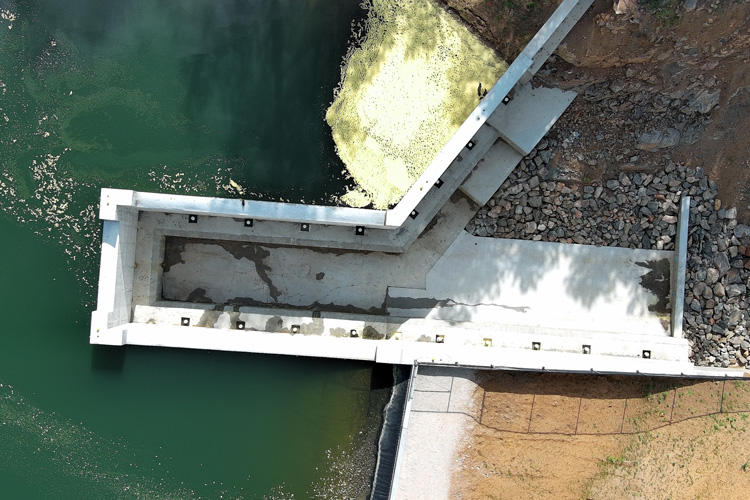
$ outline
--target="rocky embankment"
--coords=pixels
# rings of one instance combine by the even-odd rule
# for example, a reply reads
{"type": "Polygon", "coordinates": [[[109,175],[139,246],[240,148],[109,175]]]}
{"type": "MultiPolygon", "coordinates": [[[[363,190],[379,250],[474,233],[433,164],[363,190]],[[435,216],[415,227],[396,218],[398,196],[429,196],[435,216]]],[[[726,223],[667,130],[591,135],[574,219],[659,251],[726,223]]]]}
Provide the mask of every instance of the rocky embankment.
{"type": "Polygon", "coordinates": [[[561,183],[558,168],[551,165],[555,150],[567,148],[566,144],[550,134],[516,168],[486,206],[482,207],[466,228],[476,236],[525,239],[544,241],[655,249],[673,250],[680,199],[684,194],[691,197],[684,323],[684,331],[692,346],[692,357],[697,364],[718,366],[745,365],[750,357],[750,321],[748,291],[750,284],[750,227],[737,223],[737,209],[722,206],[715,183],[707,178],[702,169],[689,168],[665,159],[665,165],[647,171],[620,172],[618,177],[600,182],[561,183]]]}

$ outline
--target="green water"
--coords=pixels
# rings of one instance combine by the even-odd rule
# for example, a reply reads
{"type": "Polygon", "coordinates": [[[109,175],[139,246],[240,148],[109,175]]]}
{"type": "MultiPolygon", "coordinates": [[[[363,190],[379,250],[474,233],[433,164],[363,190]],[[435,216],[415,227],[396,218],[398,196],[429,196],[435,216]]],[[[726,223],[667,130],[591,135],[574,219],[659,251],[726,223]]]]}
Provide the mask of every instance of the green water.
{"type": "Polygon", "coordinates": [[[96,0],[0,0],[0,147],[0,498],[238,497],[253,498],[357,497],[367,491],[378,412],[384,391],[371,391],[372,366],[358,363],[166,349],[95,349],[88,345],[88,324],[96,293],[100,228],[96,213],[100,186],[236,197],[229,179],[244,187],[247,197],[328,202],[346,187],[323,114],[332,97],[353,19],[363,14],[356,0],[123,0],[115,3],[96,0]]]}

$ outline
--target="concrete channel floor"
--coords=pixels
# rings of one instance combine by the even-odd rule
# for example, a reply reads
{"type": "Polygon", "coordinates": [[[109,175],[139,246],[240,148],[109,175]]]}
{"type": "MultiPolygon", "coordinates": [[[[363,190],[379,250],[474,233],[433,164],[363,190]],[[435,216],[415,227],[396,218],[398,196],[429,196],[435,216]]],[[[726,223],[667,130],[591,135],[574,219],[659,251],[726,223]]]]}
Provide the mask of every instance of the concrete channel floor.
{"type": "Polygon", "coordinates": [[[470,202],[458,196],[445,207],[436,223],[404,254],[334,251],[202,238],[198,231],[189,236],[169,236],[170,215],[145,213],[141,220],[144,231],[159,235],[166,233],[161,299],[184,302],[310,309],[377,314],[456,321],[522,325],[544,328],[563,328],[599,332],[668,336],[671,251],[627,249],[475,237],[461,229],[473,210],[470,202]]]}

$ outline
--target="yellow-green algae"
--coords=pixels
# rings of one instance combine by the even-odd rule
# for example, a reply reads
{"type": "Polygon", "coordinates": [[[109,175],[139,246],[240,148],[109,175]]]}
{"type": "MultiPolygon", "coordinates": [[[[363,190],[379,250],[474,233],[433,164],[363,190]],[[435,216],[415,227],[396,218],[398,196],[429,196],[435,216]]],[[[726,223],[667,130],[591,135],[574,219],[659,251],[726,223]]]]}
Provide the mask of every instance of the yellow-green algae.
{"type": "Polygon", "coordinates": [[[360,45],[350,53],[343,72],[341,85],[326,115],[339,155],[359,188],[342,197],[342,201],[353,206],[364,206],[371,202],[374,208],[386,208],[397,203],[412,184],[426,168],[479,102],[478,87],[489,89],[507,68],[507,64],[475,37],[467,28],[431,0],[371,0],[366,27],[366,36],[360,45]]]}

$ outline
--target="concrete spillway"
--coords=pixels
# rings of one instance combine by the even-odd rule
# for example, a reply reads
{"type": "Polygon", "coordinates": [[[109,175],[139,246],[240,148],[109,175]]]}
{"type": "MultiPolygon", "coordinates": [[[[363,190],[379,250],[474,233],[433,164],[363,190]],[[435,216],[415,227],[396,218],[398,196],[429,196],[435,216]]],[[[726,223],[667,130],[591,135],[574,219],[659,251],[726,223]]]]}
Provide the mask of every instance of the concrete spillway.
{"type": "Polygon", "coordinates": [[[675,251],[637,250],[473,237],[463,230],[480,205],[486,203],[525,154],[529,153],[574,99],[576,93],[531,86],[530,79],[592,1],[565,0],[395,208],[384,211],[146,193],[104,188],[99,213],[104,222],[98,305],[92,316],[91,343],[122,346],[128,344],[355,359],[410,366],[414,361],[518,369],[685,375],[736,373],[732,370],[712,371],[696,367],[689,360],[689,345],[681,334],[688,199],[683,199],[679,235],[675,251]]]}

